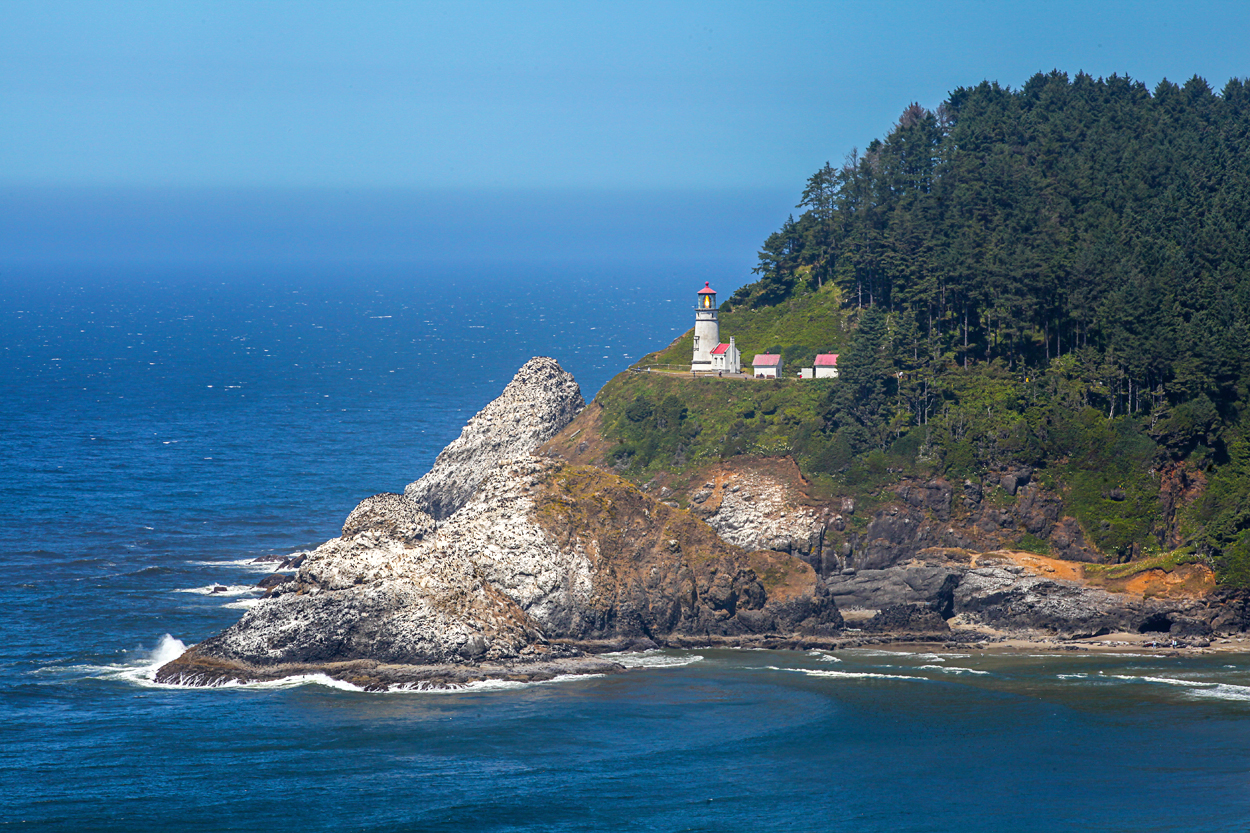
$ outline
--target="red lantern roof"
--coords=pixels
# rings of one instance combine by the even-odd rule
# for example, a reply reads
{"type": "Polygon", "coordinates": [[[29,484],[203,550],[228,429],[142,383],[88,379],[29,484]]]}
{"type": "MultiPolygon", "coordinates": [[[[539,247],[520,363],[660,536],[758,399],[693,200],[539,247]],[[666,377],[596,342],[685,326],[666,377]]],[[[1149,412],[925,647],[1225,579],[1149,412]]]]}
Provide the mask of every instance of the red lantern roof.
{"type": "Polygon", "coordinates": [[[705,288],[698,292],[699,295],[712,294],[716,294],[716,292],[710,288],[710,282],[705,282],[705,288]]]}

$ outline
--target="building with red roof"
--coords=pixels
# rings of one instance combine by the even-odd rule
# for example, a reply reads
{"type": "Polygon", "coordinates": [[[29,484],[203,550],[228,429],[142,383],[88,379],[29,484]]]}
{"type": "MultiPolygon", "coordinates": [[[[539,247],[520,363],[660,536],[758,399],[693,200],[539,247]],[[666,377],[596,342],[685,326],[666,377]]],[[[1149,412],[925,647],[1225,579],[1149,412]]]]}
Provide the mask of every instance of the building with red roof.
{"type": "Polygon", "coordinates": [[[731,337],[729,343],[720,343],[710,351],[712,370],[719,373],[741,373],[741,354],[734,342],[735,338],[731,337]]]}
{"type": "Polygon", "coordinates": [[[819,354],[815,356],[814,367],[814,374],[815,378],[838,378],[838,370],[837,363],[839,354],[819,354]]]}
{"type": "Polygon", "coordinates": [[[752,361],[753,375],[757,378],[780,378],[783,371],[783,360],[779,354],[757,354],[752,361]]]}

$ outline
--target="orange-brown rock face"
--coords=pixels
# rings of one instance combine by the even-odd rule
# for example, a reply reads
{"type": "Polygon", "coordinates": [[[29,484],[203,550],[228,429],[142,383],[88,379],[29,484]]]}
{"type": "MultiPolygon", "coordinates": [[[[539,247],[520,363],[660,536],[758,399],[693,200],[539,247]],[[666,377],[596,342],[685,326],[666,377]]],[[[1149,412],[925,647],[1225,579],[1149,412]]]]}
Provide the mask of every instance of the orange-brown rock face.
{"type": "Polygon", "coordinates": [[[569,623],[566,633],[578,639],[605,639],[644,636],[663,644],[669,635],[830,634],[842,625],[836,606],[824,593],[817,574],[806,562],[784,553],[764,550],[749,551],[723,540],[716,531],[689,513],[660,503],[623,478],[594,467],[560,465],[552,468],[545,477],[534,511],[538,522],[561,548],[586,555],[591,567],[593,590],[580,621],[569,623]]]}

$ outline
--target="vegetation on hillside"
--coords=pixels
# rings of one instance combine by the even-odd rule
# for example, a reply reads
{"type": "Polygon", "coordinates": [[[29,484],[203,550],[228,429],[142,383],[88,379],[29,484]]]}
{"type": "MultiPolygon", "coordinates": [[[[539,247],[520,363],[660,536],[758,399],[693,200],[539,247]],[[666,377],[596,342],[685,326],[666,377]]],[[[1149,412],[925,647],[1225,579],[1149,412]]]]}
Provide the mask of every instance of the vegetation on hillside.
{"type": "MultiPolygon", "coordinates": [[[[630,375],[604,388],[605,428],[620,441],[617,463],[638,471],[745,453],[791,453],[810,478],[861,484],[885,471],[970,477],[1016,465],[1031,465],[1059,490],[1091,540],[1106,553],[1123,557],[1167,548],[1159,471],[1177,463],[1206,473],[1206,487],[1193,503],[1178,507],[1186,551],[1214,560],[1226,584],[1250,585],[1250,214],[1250,84],[1233,79],[1217,94],[1200,78],[1148,88],[1127,78],[1038,73],[1017,91],[989,83],[955,90],[933,113],[913,103],[886,137],[812,174],[797,207],[803,210],[763,243],[754,281],[722,304],[722,335],[734,335],[745,356],[779,347],[794,366],[823,351],[841,352],[841,378],[833,382],[736,383],[630,375]]],[[[640,364],[689,363],[688,337],[640,364]]]]}
{"type": "MultiPolygon", "coordinates": [[[[829,284],[817,291],[796,292],[774,305],[733,309],[723,305],[718,315],[723,339],[727,342],[731,335],[742,355],[743,367],[749,372],[750,359],[756,354],[775,352],[782,355],[785,366],[792,368],[811,365],[817,353],[840,353],[849,342],[849,319],[852,313],[844,308],[842,292],[835,284],[829,284]]],[[[666,348],[643,358],[636,366],[658,366],[689,369],[693,346],[691,330],[666,348]]]]}

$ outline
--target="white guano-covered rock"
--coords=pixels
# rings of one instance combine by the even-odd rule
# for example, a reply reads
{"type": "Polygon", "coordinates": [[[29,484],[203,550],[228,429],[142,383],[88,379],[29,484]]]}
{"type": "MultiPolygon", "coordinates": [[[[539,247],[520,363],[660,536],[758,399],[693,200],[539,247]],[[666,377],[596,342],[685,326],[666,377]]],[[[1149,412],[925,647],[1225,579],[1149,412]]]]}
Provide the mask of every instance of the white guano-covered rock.
{"type": "Polygon", "coordinates": [[[571,374],[563,370],[553,358],[537,357],[525,363],[499,397],[470,419],[459,436],[440,453],[431,471],[405,489],[405,496],[419,508],[440,522],[450,517],[468,501],[485,478],[501,464],[526,456],[565,427],[586,406],[579,387],[571,374]]]}
{"type": "Polygon", "coordinates": [[[716,512],[704,518],[724,540],[748,550],[764,549],[799,554],[819,551],[824,525],[812,510],[799,504],[787,486],[762,474],[743,471],[736,475],[732,487],[724,488],[716,512]]]}

